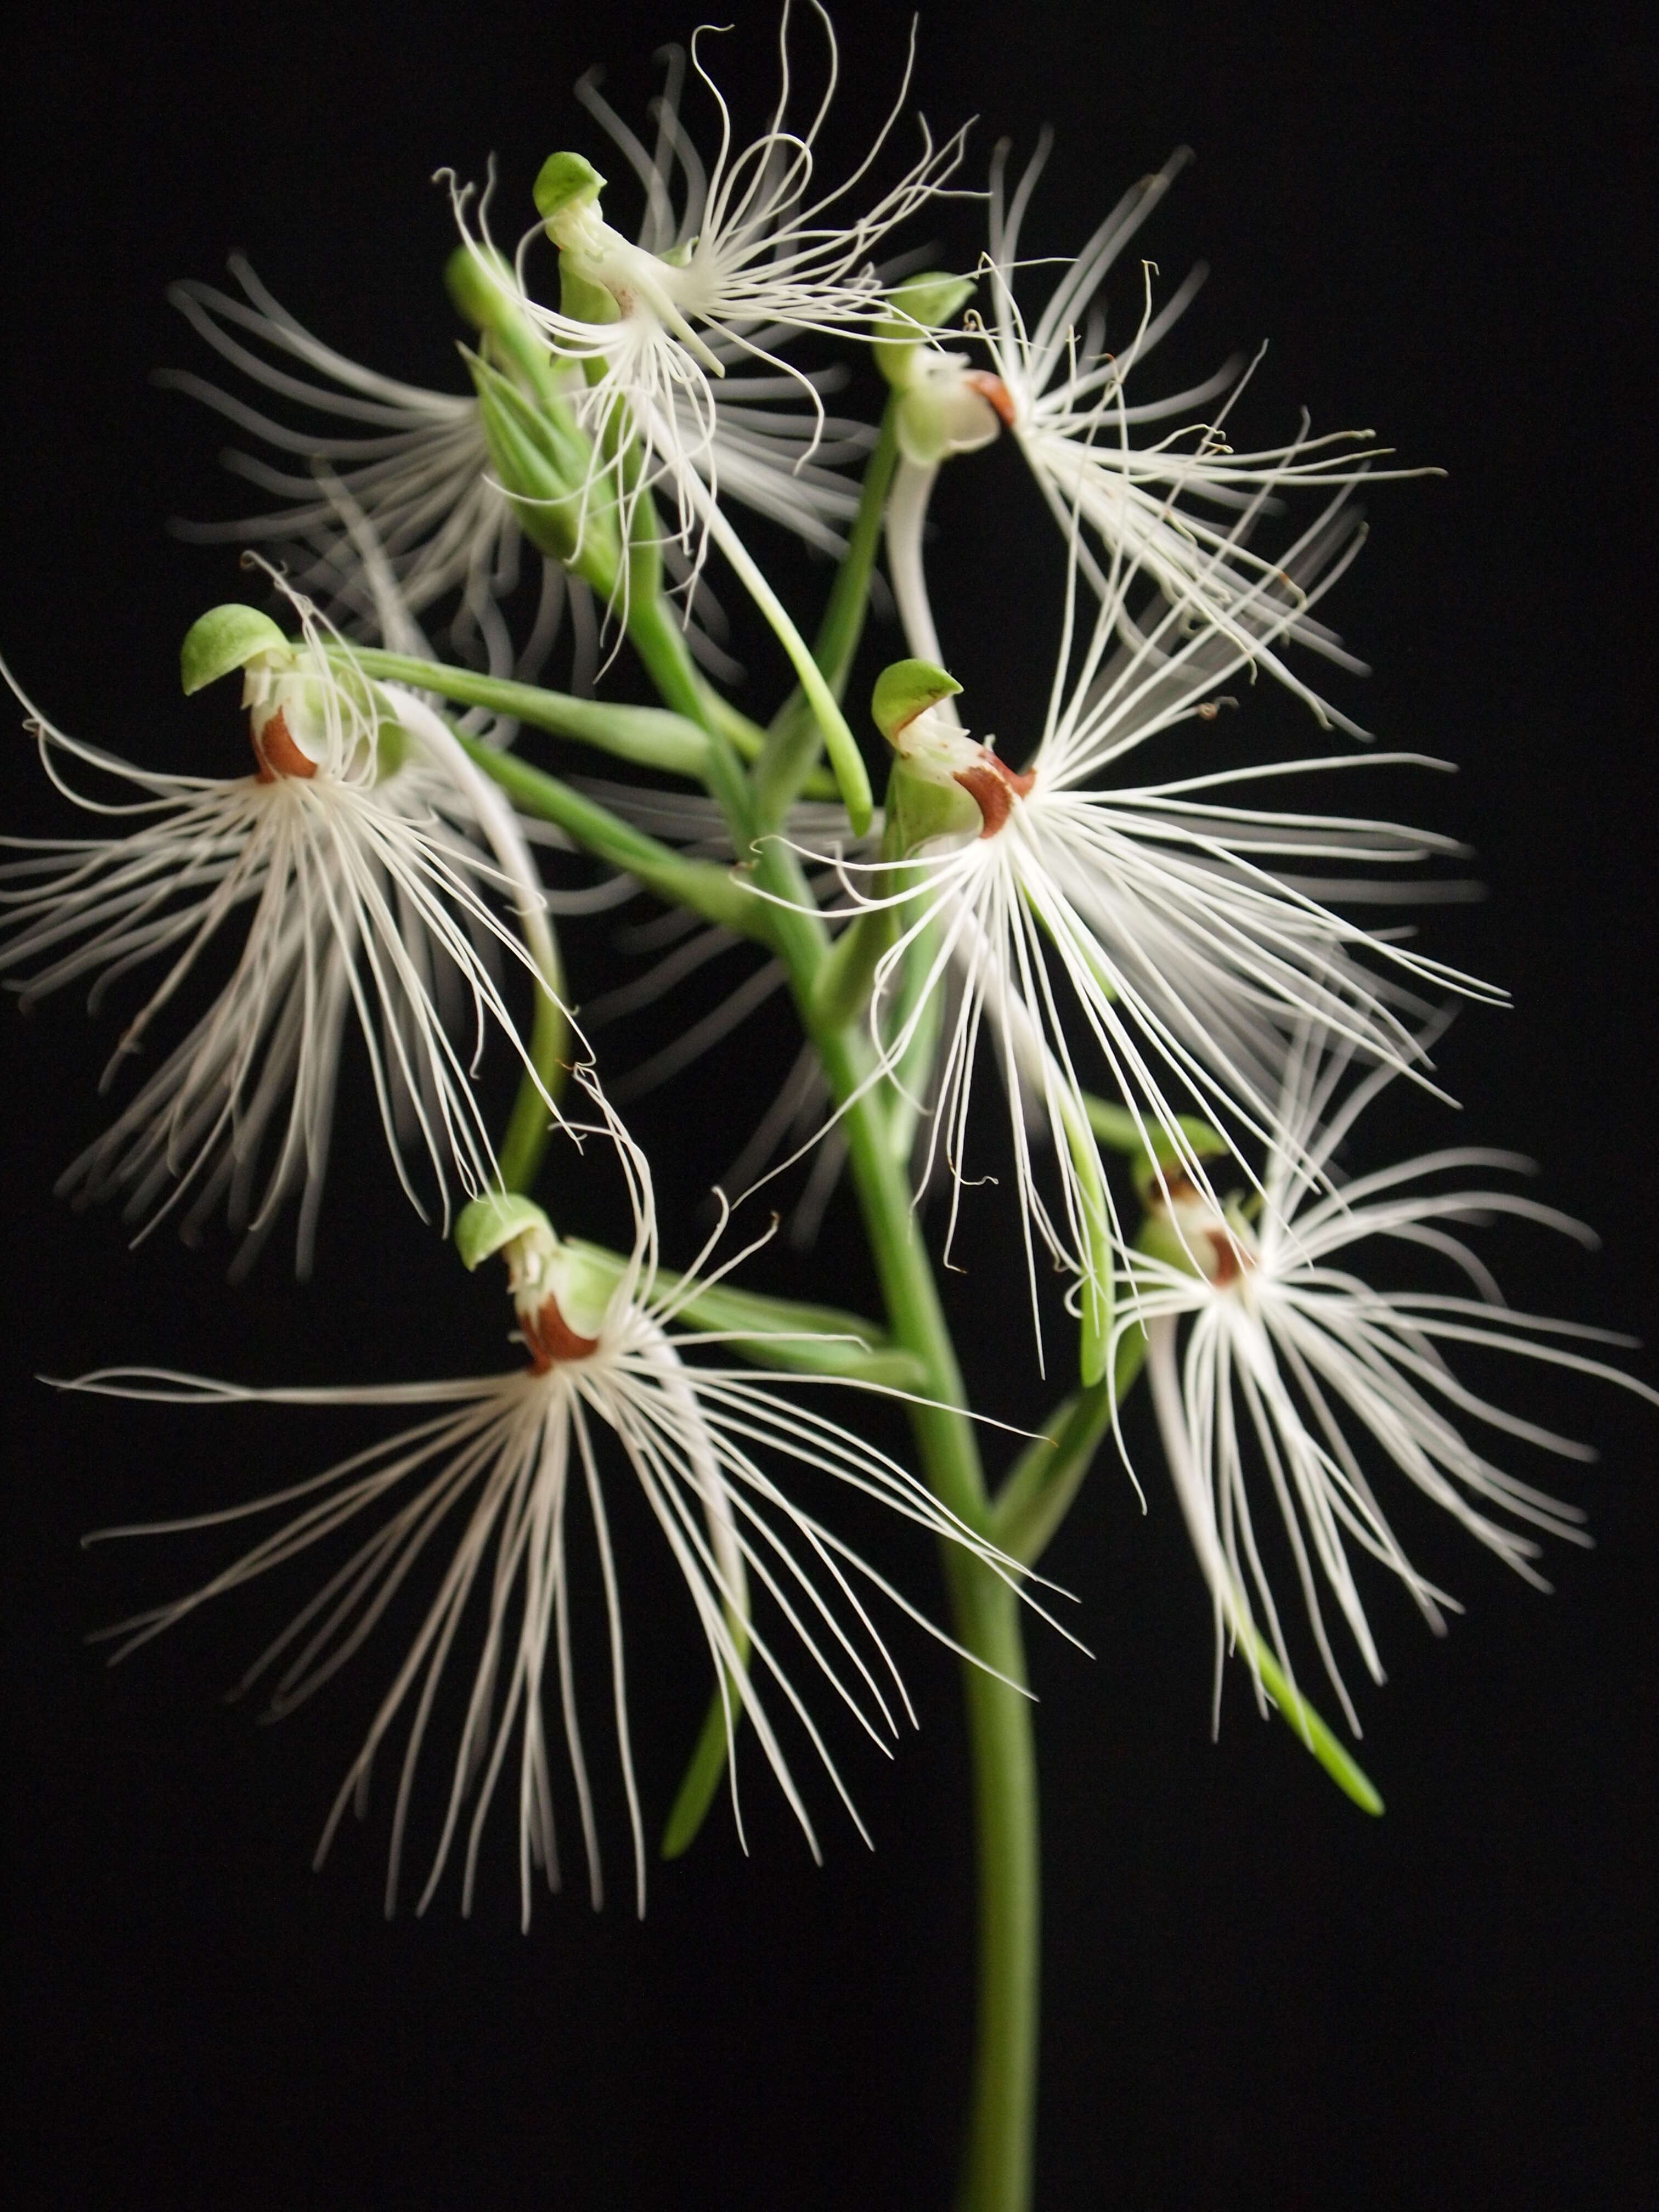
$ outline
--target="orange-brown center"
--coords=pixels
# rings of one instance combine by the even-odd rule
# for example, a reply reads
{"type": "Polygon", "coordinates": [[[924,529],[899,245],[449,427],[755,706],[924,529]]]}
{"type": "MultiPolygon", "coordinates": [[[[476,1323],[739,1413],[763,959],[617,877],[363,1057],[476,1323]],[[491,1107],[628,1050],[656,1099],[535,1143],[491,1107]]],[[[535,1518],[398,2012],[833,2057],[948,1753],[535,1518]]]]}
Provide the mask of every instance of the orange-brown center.
{"type": "Polygon", "coordinates": [[[983,369],[964,372],[963,381],[988,402],[1006,428],[1013,428],[1016,411],[1012,396],[1003,380],[994,373],[983,369]]]}
{"type": "Polygon", "coordinates": [[[1004,828],[1011,811],[1013,796],[1027,797],[1035,781],[1035,771],[1017,772],[1009,769],[988,747],[979,747],[980,758],[973,766],[955,772],[954,779],[975,801],[982,816],[981,840],[995,835],[1004,828]]]}
{"type": "MultiPolygon", "coordinates": [[[[1214,1261],[1206,1279],[1217,1286],[1224,1287],[1237,1279],[1242,1273],[1239,1252],[1234,1239],[1223,1230],[1199,1229],[1194,1234],[1208,1244],[1214,1261]]],[[[1201,1195],[1186,1174],[1179,1173],[1167,1176],[1166,1187],[1170,1205],[1184,1199],[1200,1200],[1201,1195]]]]}
{"type": "Polygon", "coordinates": [[[580,1336],[566,1323],[556,1297],[550,1296],[533,1315],[520,1314],[521,1330],[531,1353],[533,1373],[546,1374],[555,1364],[588,1357],[599,1348],[599,1339],[580,1336]]]}
{"type": "Polygon", "coordinates": [[[280,706],[258,732],[250,732],[258,766],[258,781],[269,783],[280,776],[309,779],[316,775],[316,763],[300,748],[289,729],[280,706]]]}

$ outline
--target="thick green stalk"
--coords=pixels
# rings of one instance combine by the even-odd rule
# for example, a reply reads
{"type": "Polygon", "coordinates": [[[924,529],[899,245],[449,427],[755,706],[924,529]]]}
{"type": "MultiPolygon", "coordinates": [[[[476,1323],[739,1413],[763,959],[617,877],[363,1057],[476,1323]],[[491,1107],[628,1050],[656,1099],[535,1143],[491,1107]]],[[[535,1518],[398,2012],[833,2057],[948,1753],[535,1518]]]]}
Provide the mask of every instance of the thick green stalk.
{"type": "MultiPolygon", "coordinates": [[[[961,1547],[946,1543],[943,1560],[957,1634],[979,1664],[963,1667],[963,1683],[973,1771],[977,1845],[979,1987],[973,2088],[963,2197],[963,2212],[1025,2212],[1030,2203],[1037,2053],[1040,1893],[1037,1777],[1030,1702],[1007,1683],[1024,1683],[1025,1668],[1019,1598],[961,1547]]],[[[893,1158],[875,1096],[867,1095],[843,1117],[851,1166],[896,1342],[923,1362],[930,1393],[951,1407],[963,1405],[966,1394],[903,1173],[893,1158]]],[[[975,1528],[987,1524],[986,1492],[972,1426],[962,1413],[919,1406],[911,1414],[927,1480],[939,1500],[975,1528]]],[[[837,1097],[846,1097],[858,1078],[857,1061],[845,1046],[823,1040],[821,1048],[837,1097]]]]}
{"type": "MultiPolygon", "coordinates": [[[[908,1409],[926,1476],[937,1498],[972,1530],[985,1531],[991,1511],[963,1384],[902,1164],[894,1158],[884,1105],[855,1024],[836,1028],[813,1022],[814,987],[830,943],[793,856],[771,839],[755,850],[757,884],[789,902],[781,908],[757,896],[739,876],[678,855],[557,781],[480,745],[468,749],[522,808],[557,823],[589,851],[635,875],[660,896],[775,946],[787,963],[795,999],[840,1106],[851,1169],[887,1311],[891,1343],[918,1362],[926,1402],[908,1409]]],[[[964,2165],[963,2212],[1030,2212],[1038,2030],[1039,1879],[1037,1781],[1030,1702],[1019,1688],[1026,1676],[1018,1595],[959,1545],[940,1547],[956,1633],[975,1662],[963,1669],[977,1833],[979,1998],[972,2097],[964,2165]]],[[[716,513],[710,526],[789,650],[858,829],[868,820],[871,801],[861,763],[832,690],[761,575],[716,513]]],[[[630,599],[629,634],[669,707],[752,758],[722,704],[700,679],[654,584],[630,599]]],[[[753,839],[752,787],[726,795],[740,851],[753,839]]],[[[702,1796],[713,1761],[700,1745],[693,1771],[702,1796]]],[[[637,546],[643,587],[649,555],[637,546]]]]}
{"type": "MultiPolygon", "coordinates": [[[[977,1845],[979,1990],[973,2087],[961,2204],[964,2212],[1028,2212],[1031,2197],[1038,2028],[1040,1892],[1037,1778],[1030,1700],[1018,1689],[1026,1674],[1019,1597],[960,1546],[940,1547],[956,1633],[978,1663],[963,1668],[974,1785],[977,1845]]],[[[870,1056],[853,1028],[817,1030],[814,1036],[835,1096],[846,1108],[840,1122],[894,1341],[920,1361],[930,1403],[909,1410],[927,1480],[939,1500],[976,1532],[988,1528],[990,1508],[964,1386],[902,1167],[894,1157],[876,1087],[854,1098],[870,1073],[870,1056]]],[[[811,912],[780,911],[775,934],[805,1020],[810,1023],[815,977],[828,950],[823,926],[811,912]]],[[[792,855],[772,843],[763,848],[757,872],[775,893],[810,907],[810,896],[792,855]]]]}

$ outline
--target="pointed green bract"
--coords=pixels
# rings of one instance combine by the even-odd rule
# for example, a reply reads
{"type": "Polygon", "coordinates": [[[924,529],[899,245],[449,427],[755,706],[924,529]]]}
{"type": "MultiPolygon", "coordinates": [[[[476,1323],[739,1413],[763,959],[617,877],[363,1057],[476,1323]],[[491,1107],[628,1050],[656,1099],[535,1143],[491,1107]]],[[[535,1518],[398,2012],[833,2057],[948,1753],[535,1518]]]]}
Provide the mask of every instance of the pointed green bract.
{"type": "Polygon", "coordinates": [[[895,912],[885,905],[859,915],[844,929],[831,947],[815,979],[809,1015],[814,1028],[840,1028],[857,1017],[869,1001],[878,963],[895,940],[895,912]]]}
{"type": "Polygon", "coordinates": [[[1119,1337],[1111,1375],[1063,1401],[1013,1467],[994,1500],[988,1533],[1004,1553],[1026,1565],[1036,1565],[1066,1515],[1121,1404],[1133,1389],[1144,1364],[1148,1341],[1143,1330],[1129,1327],[1119,1337]]]}
{"type": "Polygon", "coordinates": [[[1267,1695],[1295,1733],[1341,1790],[1360,1808],[1372,1816],[1381,1816],[1385,1808],[1380,1793],[1316,1710],[1287,1680],[1270,1650],[1258,1640],[1252,1656],[1267,1695]]]}
{"type": "Polygon", "coordinates": [[[283,631],[269,616],[245,605],[228,603],[209,611],[192,624],[183,641],[179,656],[182,689],[187,696],[266,653],[290,653],[292,649],[283,631]]]}
{"type": "Polygon", "coordinates": [[[1085,1389],[1100,1382],[1104,1374],[1114,1311],[1114,1274],[1110,1223],[1102,1166],[1091,1132],[1085,1127],[1073,1127],[1073,1109],[1066,1115],[1067,1146],[1081,1187],[1083,1240],[1087,1267],[1080,1285],[1079,1376],[1085,1389]]]}
{"type": "MultiPolygon", "coordinates": [[[[659,1848],[663,1860],[674,1860],[690,1849],[705,1822],[726,1768],[729,1749],[726,1703],[718,1686],[713,1695],[693,1753],[665,1824],[659,1848]]],[[[730,1726],[733,1737],[741,1720],[744,1706],[742,1679],[726,1668],[724,1676],[730,1701],[730,1726]]],[[[728,1610],[726,1619],[738,1650],[746,1660],[750,1641],[746,1626],[728,1610]]]]}

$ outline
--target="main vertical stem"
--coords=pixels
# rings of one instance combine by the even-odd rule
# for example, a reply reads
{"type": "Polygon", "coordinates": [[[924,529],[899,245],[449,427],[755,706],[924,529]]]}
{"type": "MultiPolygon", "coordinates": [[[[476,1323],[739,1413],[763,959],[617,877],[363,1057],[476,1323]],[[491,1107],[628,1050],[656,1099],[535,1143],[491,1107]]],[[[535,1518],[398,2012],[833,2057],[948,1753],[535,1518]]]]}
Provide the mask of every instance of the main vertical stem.
{"type": "MultiPolygon", "coordinates": [[[[1020,1602],[1016,1592],[957,1546],[942,1545],[943,1564],[957,1634],[978,1664],[963,1664],[964,1691],[975,1796],[978,1901],[978,2002],[972,2095],[960,2212],[1028,2212],[1031,2201],[1038,2037],[1040,1880],[1037,1782],[1030,1700],[1012,1685],[1026,1680],[1020,1602]]],[[[868,1056],[848,1030],[817,1033],[816,1042],[842,1115],[850,1165],[894,1339],[924,1364],[929,1403],[910,1411],[927,1479],[940,1502],[976,1531],[988,1525],[988,1496],[959,1366],[902,1170],[892,1151],[879,1099],[872,1090],[854,1099],[868,1073],[868,1056]]],[[[777,936],[805,1015],[811,1005],[811,981],[824,955],[823,932],[815,915],[779,910],[777,936]]],[[[792,860],[775,846],[767,846],[757,870],[776,892],[808,900],[792,860]]]]}
{"type": "MultiPolygon", "coordinates": [[[[1017,1593],[956,1544],[940,1547],[956,1633],[973,1659],[963,1669],[975,1799],[978,1902],[978,1995],[973,2086],[959,2212],[1030,2212],[1038,2047],[1040,1890],[1037,1778],[1030,1700],[1018,1687],[1027,1677],[1017,1593]]],[[[828,937],[797,862],[778,839],[753,843],[747,805],[727,805],[732,830],[762,885],[786,902],[775,909],[775,933],[803,1022],[812,1036],[842,1115],[852,1173],[895,1341],[922,1361],[929,1403],[909,1409],[926,1477],[936,1497],[973,1530],[985,1531],[989,1501],[960,1370],[902,1170],[893,1154],[880,1102],[873,1088],[860,1091],[870,1066],[852,1029],[823,1028],[812,1021],[813,984],[828,951],[828,937]]],[[[828,742],[837,726],[850,748],[854,744],[817,664],[804,659],[797,668],[828,742]]],[[[665,690],[665,697],[718,737],[708,701],[665,690]]],[[[836,763],[844,793],[859,784],[867,820],[869,790],[854,746],[851,762],[836,763]]],[[[744,554],[739,570],[764,607],[773,595],[744,554]]]]}
{"type": "MultiPolygon", "coordinates": [[[[961,2199],[962,2212],[1028,2212],[1031,2201],[1038,2037],[1040,1887],[1037,1777],[1030,1699],[1009,1685],[1026,1680],[1020,1602],[1015,1592],[959,1547],[941,1547],[956,1633],[977,1662],[963,1668],[975,1802],[978,1905],[978,1996],[972,2098],[961,2199]]],[[[927,1364],[930,1391],[952,1407],[963,1403],[963,1383],[928,1261],[914,1220],[908,1187],[889,1151],[872,1099],[866,1097],[845,1116],[851,1168],[875,1256],[893,1336],[927,1364]]],[[[972,1527],[985,1524],[986,1494],[972,1428],[963,1414],[940,1407],[915,1407],[913,1419],[927,1477],[936,1495],[972,1527]]],[[[834,1081],[845,1097],[832,1052],[825,1052],[834,1081]]]]}
{"type": "MultiPolygon", "coordinates": [[[[1039,2026],[1040,1878],[1037,1775],[1030,1701],[975,1668],[963,1670],[974,1779],[977,1861],[979,1985],[973,2096],[961,2203],[964,2212],[1027,2212],[1031,2202],[1039,2026]]],[[[975,1562],[961,1556],[946,1562],[958,1635],[977,1657],[1017,1682],[1025,1678],[1018,1598],[975,1562]]]]}

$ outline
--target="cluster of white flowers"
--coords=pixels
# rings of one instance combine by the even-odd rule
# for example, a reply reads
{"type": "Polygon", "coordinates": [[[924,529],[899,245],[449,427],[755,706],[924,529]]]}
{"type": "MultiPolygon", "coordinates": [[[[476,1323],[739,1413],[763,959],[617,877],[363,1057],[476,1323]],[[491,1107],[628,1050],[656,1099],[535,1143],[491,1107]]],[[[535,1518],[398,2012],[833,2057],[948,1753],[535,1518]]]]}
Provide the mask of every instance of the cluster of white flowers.
{"type": "MultiPolygon", "coordinates": [[[[1498,1346],[1626,1382],[1571,1346],[1585,1331],[1515,1313],[1449,1224],[1505,1212],[1564,1226],[1547,1207],[1440,1176],[1514,1163],[1467,1149],[1348,1178],[1336,1149],[1370,1098],[1401,1074],[1432,1087],[1425,1038],[1445,996],[1502,995],[1349,914],[1450,842],[1396,823],[1292,810],[1260,785],[1419,756],[1249,757],[1239,701],[1263,674],[1357,735],[1298,656],[1358,667],[1316,612],[1363,536],[1347,501],[1376,472],[1368,432],[1236,452],[1225,433],[1249,372],[1143,397],[1145,363],[1197,289],[1158,304],[1148,268],[1126,342],[1109,349],[1103,287],[1185,158],[1135,185],[1101,222],[1036,307],[1021,259],[1044,146],[1011,194],[996,157],[974,278],[896,281],[873,258],[952,188],[964,157],[922,128],[920,154],[895,184],[878,183],[909,83],[849,174],[830,190],[816,180],[836,48],[819,0],[806,1],[826,42],[828,78],[804,129],[790,120],[796,24],[784,6],[777,106],[757,137],[738,149],[697,35],[690,66],[719,120],[713,160],[689,131],[679,58],[647,146],[602,100],[591,77],[578,88],[643,195],[634,235],[614,227],[584,156],[557,153],[542,168],[538,222],[514,257],[457,188],[453,291],[478,331],[474,392],[433,394],[358,367],[315,337],[234,262],[242,298],[192,283],[174,295],[194,329],[301,427],[194,375],[173,378],[280,457],[233,465],[281,504],[197,532],[287,555],[270,572],[296,639],[249,610],[218,610],[186,646],[186,688],[240,669],[253,759],[240,776],[185,777],[139,768],[60,732],[23,699],[48,775],[117,832],[30,846],[0,877],[1,963],[29,999],[91,978],[94,1001],[150,963],[164,963],[110,1074],[183,1002],[210,942],[240,928],[228,981],[64,1186],[88,1199],[113,1194],[141,1229],[175,1212],[193,1232],[222,1205],[245,1237],[240,1266],[267,1236],[286,1200],[306,1272],[354,1027],[398,1176],[447,1229],[453,1194],[465,1256],[506,1258],[526,1364],[506,1376],[344,1390],[237,1389],[159,1371],[107,1370],[86,1387],[200,1404],[258,1400],[422,1408],[418,1425],[271,1497],[186,1525],[293,1508],[277,1531],[190,1595],[131,1623],[128,1644],[375,1513],[373,1530],[252,1671],[279,1666],[283,1711],[332,1674],[364,1641],[399,1583],[457,1523],[452,1556],[328,1823],[365,1784],[379,1745],[410,1706],[387,1899],[439,1678],[475,1601],[484,1613],[445,1819],[427,1895],[465,1828],[469,1900],[481,1829],[514,1741],[526,1911],[532,1865],[557,1879],[550,1741],[561,1732],[597,1897],[599,1850],[572,1663],[566,1546],[579,1492],[602,1568],[612,1700],[642,1901],[643,1833],[626,1714],[623,1619],[598,1433],[605,1430],[690,1589],[730,1753],[750,1717],[810,1839],[811,1822],[758,1686],[787,1704],[846,1796],[779,1640],[790,1632],[872,1735],[890,1728],[896,1670],[857,1594],[862,1582],[915,1610],[781,1486],[771,1466],[828,1474],[1011,1574],[985,1528],[972,1528],[853,1429],[711,1359],[765,1339],[772,1364],[809,1376],[835,1330],[676,1326],[726,1270],[659,1270],[649,1168],[599,1086],[508,777],[496,774],[568,608],[574,694],[592,693],[603,629],[615,653],[661,567],[704,669],[727,672],[705,575],[712,547],[791,651],[805,702],[762,736],[696,676],[667,700],[719,805],[655,785],[574,792],[556,834],[625,871],[635,848],[703,867],[835,945],[836,1019],[808,1008],[811,1036],[744,1159],[822,1145],[808,1204],[820,1211],[839,1170],[845,1117],[874,1096],[917,1196],[976,1179],[969,1158],[981,1050],[1000,1077],[1040,1358],[1043,1274],[1058,1269],[1080,1322],[1082,1383],[1109,1399],[1143,1351],[1171,1480],[1216,1612],[1265,1694],[1307,1730],[1250,1496],[1271,1489],[1322,1656],[1353,1728],[1322,1607],[1328,1589],[1369,1668],[1382,1668],[1351,1569],[1347,1543],[1389,1566],[1437,1627],[1451,1601],[1406,1560],[1366,1470],[1392,1467],[1520,1571],[1535,1577],[1533,1540],[1508,1521],[1571,1540],[1575,1511],[1494,1467],[1460,1431],[1471,1419],[1547,1449],[1573,1449],[1476,1396],[1453,1376],[1446,1346],[1498,1346]],[[1007,432],[1062,533],[1068,570],[1054,681],[1000,748],[969,736],[948,592],[931,591],[923,544],[938,472],[1007,432]],[[605,1273],[503,1176],[474,1079],[497,1031],[527,1070],[532,1120],[555,1121],[561,1058],[594,1109],[578,1133],[626,1177],[635,1228],[632,1253],[605,1273]],[[736,506],[840,561],[857,587],[854,643],[882,526],[908,654],[877,684],[873,714],[887,746],[886,803],[872,824],[864,763],[841,714],[852,644],[808,655],[732,519],[736,506]],[[1464,1269],[1474,1295],[1373,1292],[1334,1256],[1367,1237],[1407,1241],[1464,1269]],[[825,412],[849,363],[822,357],[827,343],[878,364],[891,388],[881,430],[825,412]],[[763,777],[808,717],[845,803],[811,797],[809,760],[769,813],[763,777]],[[421,623],[441,618],[473,686],[446,689],[421,623]],[[521,545],[542,562],[537,608],[515,641],[521,545]],[[375,651],[413,653],[431,686],[392,682],[375,651]],[[1306,491],[1321,503],[1264,550],[1284,502],[1306,491]],[[557,1053],[526,1042],[517,970],[557,1053]],[[1127,1212],[1104,1162],[1133,1166],[1140,1212],[1127,1212]],[[544,298],[533,246],[557,250],[558,298],[544,298]],[[820,1048],[839,1022],[838,1096],[820,1048]],[[1174,771],[1139,765],[1181,732],[1174,771]],[[618,836],[596,844],[581,826],[604,815],[618,836]]],[[[781,937],[726,1008],[670,1036],[653,1055],[674,1073],[799,975],[781,937]]],[[[612,1001],[644,1006],[734,941],[729,922],[683,916],[657,973],[612,1001]]],[[[1040,635],[1043,610],[1009,609],[1010,626],[1040,635]]]]}

